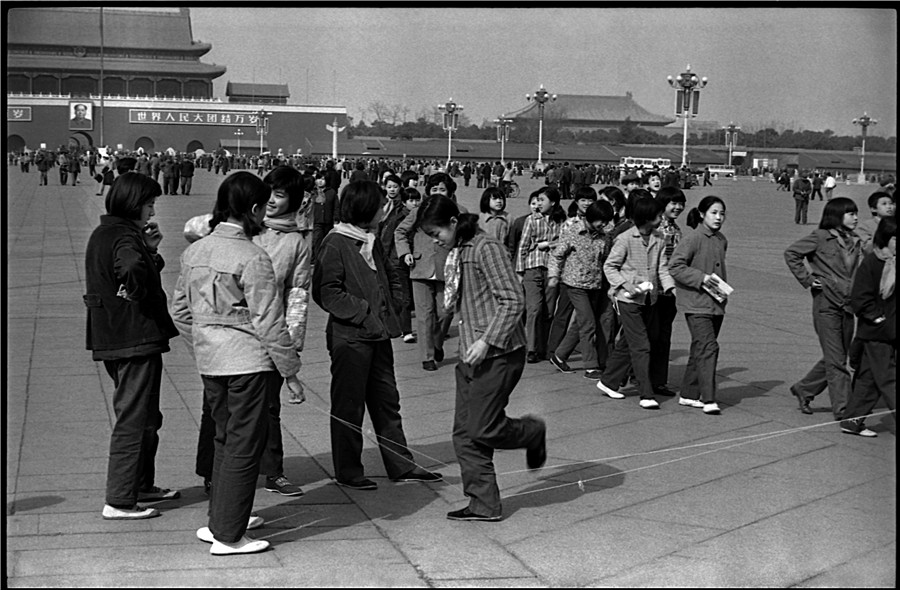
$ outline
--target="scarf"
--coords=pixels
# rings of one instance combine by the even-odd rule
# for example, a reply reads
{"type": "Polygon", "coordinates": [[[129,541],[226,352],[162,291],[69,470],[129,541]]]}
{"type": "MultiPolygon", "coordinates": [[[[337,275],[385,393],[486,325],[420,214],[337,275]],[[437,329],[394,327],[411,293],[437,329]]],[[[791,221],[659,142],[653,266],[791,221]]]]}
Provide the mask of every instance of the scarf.
{"type": "Polygon", "coordinates": [[[268,228],[284,233],[299,232],[300,230],[297,223],[297,218],[295,213],[292,212],[273,217],[266,216],[263,221],[263,225],[268,228]]]}
{"type": "Polygon", "coordinates": [[[888,299],[894,291],[896,270],[895,265],[895,255],[891,254],[889,248],[873,248],[873,252],[878,259],[885,262],[882,272],[879,289],[882,299],[888,299]]]}
{"type": "Polygon", "coordinates": [[[459,296],[459,289],[461,274],[461,264],[460,249],[458,246],[451,249],[446,259],[444,270],[444,307],[447,312],[451,312],[455,309],[459,296]]]}
{"type": "Polygon", "coordinates": [[[360,248],[359,252],[368,265],[373,271],[377,271],[373,254],[374,245],[376,237],[373,233],[365,231],[357,226],[348,223],[342,222],[335,225],[331,232],[346,236],[352,239],[364,242],[360,248]]]}

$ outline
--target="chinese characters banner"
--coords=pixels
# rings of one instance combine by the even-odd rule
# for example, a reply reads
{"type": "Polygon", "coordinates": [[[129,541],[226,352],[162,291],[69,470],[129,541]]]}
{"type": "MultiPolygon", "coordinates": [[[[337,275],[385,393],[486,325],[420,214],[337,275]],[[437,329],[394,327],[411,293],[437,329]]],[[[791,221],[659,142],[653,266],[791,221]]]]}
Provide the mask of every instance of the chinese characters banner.
{"type": "Polygon", "coordinates": [[[32,111],[30,106],[7,106],[7,121],[32,121],[32,111]]]}
{"type": "Polygon", "coordinates": [[[258,118],[256,114],[239,112],[218,112],[164,109],[129,109],[129,123],[136,123],[207,125],[234,126],[248,125],[255,126],[258,118]]]}

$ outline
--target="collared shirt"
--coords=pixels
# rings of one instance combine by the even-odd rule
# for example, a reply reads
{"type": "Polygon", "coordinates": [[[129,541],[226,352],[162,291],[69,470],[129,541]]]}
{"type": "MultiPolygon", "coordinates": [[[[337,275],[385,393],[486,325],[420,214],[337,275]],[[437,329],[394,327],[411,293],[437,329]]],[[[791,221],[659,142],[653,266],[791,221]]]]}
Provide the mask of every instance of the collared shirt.
{"type": "Polygon", "coordinates": [[[816,229],[807,236],[797,241],[785,250],[784,257],[788,267],[804,288],[810,288],[814,280],[818,279],[822,286],[822,293],[828,301],[837,306],[849,309],[849,300],[852,278],[857,265],[861,246],[859,238],[854,234],[845,241],[840,239],[836,230],[816,229]]]}
{"type": "Polygon", "coordinates": [[[618,236],[615,240],[603,268],[610,285],[609,296],[620,301],[641,304],[647,303],[654,304],[659,293],[675,287],[663,257],[663,236],[658,230],[652,230],[646,246],[637,227],[633,227],[618,236]],[[653,289],[647,294],[633,298],[621,287],[629,282],[636,285],[649,280],[653,285],[653,289]]]}
{"type": "Polygon", "coordinates": [[[559,234],[560,224],[553,221],[547,216],[538,213],[530,215],[526,220],[518,250],[515,272],[523,272],[528,269],[546,267],[550,250],[538,250],[538,244],[545,241],[550,242],[552,247],[559,234]]]}
{"type": "Polygon", "coordinates": [[[575,218],[573,223],[566,223],[560,233],[559,239],[548,260],[548,277],[558,277],[565,285],[581,289],[601,289],[603,281],[603,263],[609,251],[611,244],[608,234],[596,234],[589,229],[584,220],[575,218]]]}
{"type": "Polygon", "coordinates": [[[460,358],[478,338],[484,340],[489,346],[486,358],[502,355],[525,346],[526,342],[524,328],[521,318],[524,311],[525,302],[523,290],[515,275],[505,247],[500,243],[479,231],[470,241],[459,246],[461,270],[457,314],[460,334],[459,343],[460,358]]]}
{"type": "Polygon", "coordinates": [[[678,246],[668,263],[669,271],[677,286],[677,304],[680,311],[688,313],[723,315],[726,301],[719,303],[702,288],[703,278],[714,273],[727,283],[727,274],[725,262],[725,256],[727,249],[727,240],[721,232],[713,230],[702,224],[697,229],[687,235],[678,246]]]}
{"type": "Polygon", "coordinates": [[[479,218],[479,225],[484,232],[489,236],[505,244],[507,240],[509,232],[509,218],[506,211],[499,211],[501,212],[480,213],[479,218]]]}

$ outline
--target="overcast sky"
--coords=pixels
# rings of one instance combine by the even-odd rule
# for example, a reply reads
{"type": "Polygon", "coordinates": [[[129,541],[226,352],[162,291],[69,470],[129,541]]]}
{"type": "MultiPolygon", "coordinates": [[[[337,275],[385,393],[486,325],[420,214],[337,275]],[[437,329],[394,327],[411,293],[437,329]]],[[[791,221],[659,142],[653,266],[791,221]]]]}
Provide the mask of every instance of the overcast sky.
{"type": "Polygon", "coordinates": [[[228,73],[215,81],[215,94],[224,98],[225,82],[287,83],[291,94],[290,104],[343,105],[357,121],[372,101],[408,106],[411,116],[452,97],[475,124],[526,106],[525,95],[543,86],[559,94],[623,95],[630,90],[638,104],[654,114],[667,115],[673,113],[675,93],[666,82],[690,65],[693,72],[710,79],[702,94],[699,120],[731,121],[749,130],[771,122],[797,130],[831,130],[840,135],[860,133],[850,121],[866,112],[878,121],[869,134],[896,135],[897,97],[897,14],[892,10],[833,8],[661,8],[657,5],[651,8],[582,9],[526,8],[318,8],[236,7],[191,9],[194,39],[212,43],[213,49],[201,60],[228,66],[228,73]]]}

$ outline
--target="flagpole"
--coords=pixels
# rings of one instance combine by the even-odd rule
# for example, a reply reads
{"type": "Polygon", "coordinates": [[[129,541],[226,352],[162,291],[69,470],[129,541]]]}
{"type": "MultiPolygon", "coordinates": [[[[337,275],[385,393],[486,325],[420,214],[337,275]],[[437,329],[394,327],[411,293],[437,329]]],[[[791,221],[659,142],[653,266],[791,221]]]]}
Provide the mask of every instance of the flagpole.
{"type": "Polygon", "coordinates": [[[103,86],[104,72],[104,42],[103,19],[103,7],[100,7],[100,79],[99,83],[100,103],[100,145],[101,147],[105,146],[104,137],[104,90],[103,86]]]}

